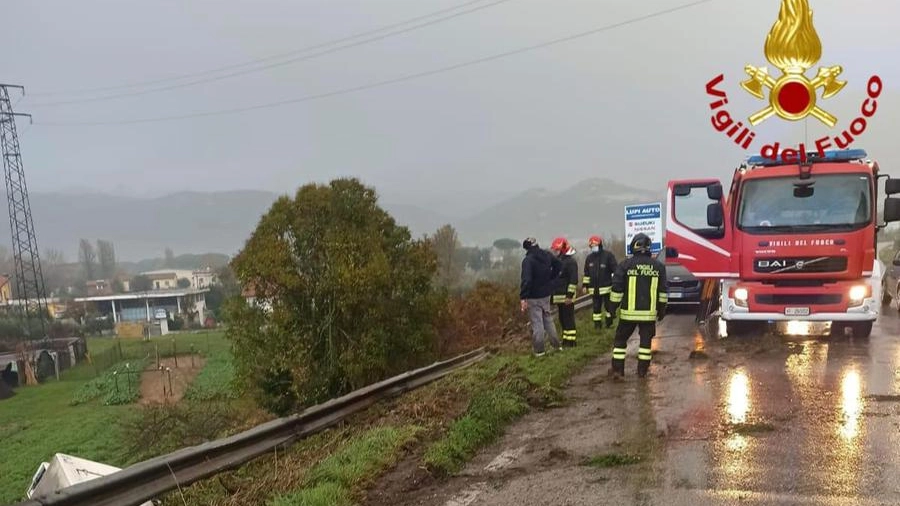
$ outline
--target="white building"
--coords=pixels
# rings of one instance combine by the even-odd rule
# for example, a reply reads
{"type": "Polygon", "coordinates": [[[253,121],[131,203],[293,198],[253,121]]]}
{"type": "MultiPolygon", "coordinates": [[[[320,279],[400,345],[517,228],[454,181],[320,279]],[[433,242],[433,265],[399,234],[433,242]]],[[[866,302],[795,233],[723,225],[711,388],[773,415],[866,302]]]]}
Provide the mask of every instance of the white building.
{"type": "Polygon", "coordinates": [[[207,268],[198,270],[180,269],[165,269],[143,272],[138,275],[145,276],[151,280],[151,286],[153,290],[170,290],[179,288],[178,283],[180,279],[187,279],[190,283],[190,288],[199,289],[207,288],[218,283],[218,279],[215,271],[208,267],[207,268]]]}
{"type": "Polygon", "coordinates": [[[110,316],[114,322],[127,321],[151,321],[155,319],[158,312],[168,315],[176,315],[193,316],[196,322],[204,323],[206,309],[205,294],[209,289],[200,289],[186,288],[184,289],[163,289],[143,292],[82,297],[73,299],[76,303],[93,304],[98,313],[110,316]]]}

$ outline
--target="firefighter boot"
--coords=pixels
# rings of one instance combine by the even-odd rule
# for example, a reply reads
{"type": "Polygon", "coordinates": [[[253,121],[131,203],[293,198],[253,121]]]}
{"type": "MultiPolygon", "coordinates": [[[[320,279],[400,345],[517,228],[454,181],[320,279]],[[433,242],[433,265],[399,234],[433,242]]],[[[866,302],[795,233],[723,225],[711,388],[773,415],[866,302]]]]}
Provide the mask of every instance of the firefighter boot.
{"type": "Polygon", "coordinates": [[[612,379],[620,379],[624,378],[624,365],[626,354],[626,347],[613,347],[611,366],[608,374],[614,378],[612,379]]]}
{"type": "Polygon", "coordinates": [[[643,378],[647,376],[651,362],[652,352],[650,348],[640,347],[638,353],[638,362],[637,373],[639,377],[643,378]]]}

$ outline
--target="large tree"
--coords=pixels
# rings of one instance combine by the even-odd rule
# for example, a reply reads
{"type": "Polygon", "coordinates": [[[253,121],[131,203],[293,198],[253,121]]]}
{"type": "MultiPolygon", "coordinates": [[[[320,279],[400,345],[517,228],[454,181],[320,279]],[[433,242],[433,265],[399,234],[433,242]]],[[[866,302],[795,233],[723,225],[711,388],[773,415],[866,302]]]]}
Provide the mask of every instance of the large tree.
{"type": "Polygon", "coordinates": [[[97,240],[97,249],[99,261],[99,270],[101,277],[108,280],[113,278],[116,273],[116,262],[114,246],[112,242],[101,240],[97,240]]]}
{"type": "Polygon", "coordinates": [[[41,257],[41,261],[44,281],[46,289],[49,294],[62,291],[70,280],[67,277],[64,271],[65,258],[61,250],[54,249],[47,249],[41,257]]]}
{"type": "Polygon", "coordinates": [[[241,286],[254,286],[257,298],[270,302],[270,309],[247,305],[239,296],[228,301],[229,336],[233,344],[238,375],[244,385],[251,385],[264,405],[278,414],[329,398],[420,365],[434,357],[434,321],[440,300],[431,286],[437,263],[424,240],[412,240],[408,228],[397,225],[393,218],[378,206],[376,192],[354,179],[336,179],[325,185],[308,184],[299,189],[293,199],[285,195],[274,202],[231,265],[241,286]]]}
{"type": "Polygon", "coordinates": [[[85,239],[81,239],[79,246],[79,262],[81,265],[85,279],[90,280],[96,279],[97,270],[96,261],[96,255],[94,247],[91,242],[85,239]]]}
{"type": "Polygon", "coordinates": [[[447,224],[438,229],[428,240],[431,247],[437,258],[438,268],[436,279],[439,286],[449,289],[458,282],[463,271],[464,265],[464,261],[461,257],[460,246],[457,233],[451,225],[447,224]]]}

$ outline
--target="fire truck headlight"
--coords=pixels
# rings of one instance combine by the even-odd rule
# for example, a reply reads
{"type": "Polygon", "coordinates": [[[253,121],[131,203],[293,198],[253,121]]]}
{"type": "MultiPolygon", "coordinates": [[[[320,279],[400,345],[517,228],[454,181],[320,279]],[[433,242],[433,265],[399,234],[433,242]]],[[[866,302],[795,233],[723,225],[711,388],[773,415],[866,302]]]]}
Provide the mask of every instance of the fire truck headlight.
{"type": "Polygon", "coordinates": [[[737,305],[741,307],[747,307],[747,302],[749,295],[747,288],[736,288],[734,291],[734,298],[737,305]]]}
{"type": "Polygon", "coordinates": [[[851,306],[856,306],[861,305],[868,294],[868,287],[864,285],[858,285],[852,287],[849,292],[849,300],[851,306]]]}

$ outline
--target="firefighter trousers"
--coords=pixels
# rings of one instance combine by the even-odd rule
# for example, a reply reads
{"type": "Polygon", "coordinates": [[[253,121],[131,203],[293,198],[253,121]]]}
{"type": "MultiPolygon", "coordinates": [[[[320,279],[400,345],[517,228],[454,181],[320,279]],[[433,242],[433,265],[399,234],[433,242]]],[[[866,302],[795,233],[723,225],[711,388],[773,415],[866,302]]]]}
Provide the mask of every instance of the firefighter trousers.
{"type": "Polygon", "coordinates": [[[612,367],[613,371],[624,376],[624,364],[626,355],[627,342],[637,327],[640,339],[638,354],[638,367],[637,371],[639,376],[645,376],[648,372],[651,360],[651,343],[656,331],[656,321],[629,321],[620,319],[616,332],[614,340],[614,345],[612,357],[612,367]]]}
{"type": "Polygon", "coordinates": [[[572,304],[557,304],[559,319],[562,330],[562,346],[567,347],[572,347],[576,345],[576,340],[577,334],[576,330],[575,307],[574,303],[572,304]]]}
{"type": "Polygon", "coordinates": [[[592,297],[593,303],[593,312],[592,317],[595,327],[600,327],[605,318],[607,328],[612,326],[613,316],[609,310],[610,303],[609,300],[609,293],[600,294],[594,293],[592,297]]]}

